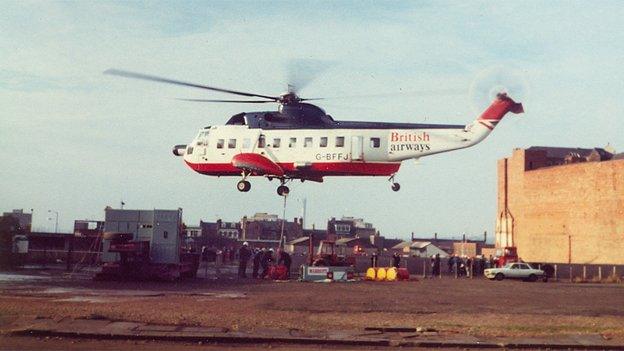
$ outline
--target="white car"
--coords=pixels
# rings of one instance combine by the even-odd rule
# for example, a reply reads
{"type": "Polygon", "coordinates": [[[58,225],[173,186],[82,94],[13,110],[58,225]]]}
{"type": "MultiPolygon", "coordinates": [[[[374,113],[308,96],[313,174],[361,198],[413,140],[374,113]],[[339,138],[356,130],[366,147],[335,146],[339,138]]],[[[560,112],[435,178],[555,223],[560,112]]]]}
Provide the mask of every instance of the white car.
{"type": "Polygon", "coordinates": [[[503,268],[495,268],[485,269],[484,274],[488,279],[502,280],[506,278],[513,279],[521,279],[534,282],[541,278],[545,282],[549,279],[543,270],[532,268],[528,263],[514,262],[506,264],[503,268]]]}

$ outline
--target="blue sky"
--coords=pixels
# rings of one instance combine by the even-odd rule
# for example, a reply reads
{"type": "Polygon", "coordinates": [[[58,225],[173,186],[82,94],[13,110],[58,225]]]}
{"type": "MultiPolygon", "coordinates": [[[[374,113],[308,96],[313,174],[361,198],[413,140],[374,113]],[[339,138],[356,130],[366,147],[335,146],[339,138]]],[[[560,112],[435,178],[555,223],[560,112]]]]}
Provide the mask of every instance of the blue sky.
{"type": "Polygon", "coordinates": [[[537,145],[593,147],[611,144],[619,151],[624,150],[624,99],[624,70],[620,69],[624,54],[624,7],[618,2],[360,2],[73,2],[7,1],[0,16],[0,136],[1,211],[35,208],[34,227],[53,229],[46,210],[59,211],[61,229],[70,230],[74,219],[102,218],[105,205],[117,206],[122,197],[129,208],[183,208],[186,223],[217,219],[233,220],[258,212],[281,213],[281,199],[275,195],[276,184],[254,178],[252,191],[243,195],[235,190],[236,179],[204,177],[193,172],[170,153],[172,145],[189,142],[201,126],[223,123],[236,112],[266,109],[270,105],[248,106],[187,103],[174,98],[220,98],[224,95],[101,75],[108,67],[131,70],[217,86],[272,95],[286,90],[286,66],[291,59],[320,59],[332,65],[301,91],[302,96],[343,96],[363,94],[402,94],[381,98],[332,100],[321,104],[335,119],[463,124],[475,119],[476,103],[468,90],[484,71],[502,66],[527,83],[521,95],[527,114],[506,118],[486,141],[472,148],[405,163],[397,177],[403,188],[395,194],[383,178],[327,178],[325,184],[293,184],[287,214],[289,218],[300,215],[302,198],[308,198],[308,222],[324,228],[327,218],[345,215],[366,218],[385,235],[407,238],[411,232],[424,236],[493,233],[496,214],[496,160],[509,155],[513,148],[537,145]],[[434,93],[443,90],[457,92],[451,95],[434,93]]]}

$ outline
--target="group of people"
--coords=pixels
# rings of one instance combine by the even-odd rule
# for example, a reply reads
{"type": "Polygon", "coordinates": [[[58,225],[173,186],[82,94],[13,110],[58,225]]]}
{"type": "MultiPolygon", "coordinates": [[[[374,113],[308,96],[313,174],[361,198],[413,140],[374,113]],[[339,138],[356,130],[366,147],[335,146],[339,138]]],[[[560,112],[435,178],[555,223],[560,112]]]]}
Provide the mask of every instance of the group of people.
{"type": "Polygon", "coordinates": [[[258,248],[250,249],[248,243],[244,242],[238,253],[239,259],[239,264],[238,275],[241,279],[247,277],[246,271],[249,259],[252,259],[252,277],[263,279],[269,275],[270,267],[276,265],[285,267],[287,278],[289,278],[292,261],[290,254],[282,249],[277,249],[277,258],[272,248],[258,248]]]}
{"type": "MultiPolygon", "coordinates": [[[[447,263],[448,265],[448,272],[459,277],[465,276],[467,277],[483,275],[484,270],[488,268],[496,267],[496,263],[493,258],[487,259],[482,255],[472,257],[453,255],[455,256],[450,257],[447,263]]],[[[437,274],[440,274],[438,266],[437,274]]],[[[436,273],[432,274],[436,276],[436,273]]]]}

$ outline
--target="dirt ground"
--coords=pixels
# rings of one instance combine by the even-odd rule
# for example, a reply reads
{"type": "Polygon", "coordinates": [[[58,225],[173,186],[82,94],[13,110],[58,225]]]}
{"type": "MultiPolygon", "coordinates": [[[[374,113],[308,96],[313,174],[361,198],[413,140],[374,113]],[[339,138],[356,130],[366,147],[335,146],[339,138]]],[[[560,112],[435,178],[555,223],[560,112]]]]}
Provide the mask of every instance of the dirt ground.
{"type": "Polygon", "coordinates": [[[404,282],[305,283],[246,280],[225,277],[218,280],[200,279],[175,283],[155,282],[95,282],[83,276],[69,278],[61,274],[43,275],[29,273],[31,277],[0,275],[0,330],[22,316],[99,318],[169,324],[227,327],[233,330],[256,330],[282,328],[292,328],[308,330],[357,329],[368,327],[430,327],[446,334],[460,333],[481,336],[544,336],[583,333],[601,333],[605,338],[624,339],[624,284],[584,284],[507,281],[490,281],[483,279],[426,279],[404,282]]]}

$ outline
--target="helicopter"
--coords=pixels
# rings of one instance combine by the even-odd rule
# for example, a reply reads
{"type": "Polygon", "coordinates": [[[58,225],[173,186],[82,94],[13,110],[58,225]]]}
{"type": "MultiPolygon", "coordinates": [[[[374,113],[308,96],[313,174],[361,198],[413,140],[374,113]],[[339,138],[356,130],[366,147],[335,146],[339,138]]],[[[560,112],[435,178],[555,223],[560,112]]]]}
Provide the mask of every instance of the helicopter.
{"type": "Polygon", "coordinates": [[[504,92],[497,93],[490,105],[473,121],[465,125],[350,121],[335,120],[321,108],[309,102],[324,98],[301,98],[290,85],[287,92],[280,95],[265,95],[227,89],[116,69],[108,69],[105,74],[201,89],[247,97],[243,100],[207,99],[180,99],[187,101],[221,103],[278,103],[277,111],[244,112],[233,115],[224,125],[215,125],[202,128],[190,143],[173,146],[173,154],[182,158],[191,169],[203,175],[241,177],[236,186],[239,192],[248,192],[251,188],[250,177],[257,176],[279,180],[277,195],[287,196],[290,190],[287,184],[294,180],[320,182],[327,176],[368,176],[387,177],[393,191],[400,191],[400,184],[395,181],[395,177],[403,161],[470,147],[482,141],[489,135],[508,112],[516,114],[524,112],[522,104],[516,102],[504,92]]]}

